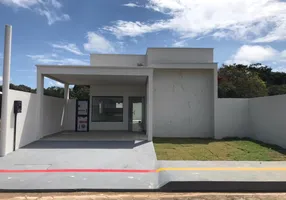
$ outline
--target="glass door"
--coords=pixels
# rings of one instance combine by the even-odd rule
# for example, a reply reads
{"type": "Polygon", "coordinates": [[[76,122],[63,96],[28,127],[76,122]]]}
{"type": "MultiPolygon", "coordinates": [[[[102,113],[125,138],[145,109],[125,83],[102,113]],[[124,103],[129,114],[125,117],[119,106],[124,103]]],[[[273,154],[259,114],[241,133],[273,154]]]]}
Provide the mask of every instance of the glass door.
{"type": "Polygon", "coordinates": [[[145,112],[145,108],[144,97],[129,97],[129,118],[128,116],[129,122],[129,128],[128,126],[129,131],[136,132],[144,132],[145,130],[145,118],[144,120],[145,112]]]}

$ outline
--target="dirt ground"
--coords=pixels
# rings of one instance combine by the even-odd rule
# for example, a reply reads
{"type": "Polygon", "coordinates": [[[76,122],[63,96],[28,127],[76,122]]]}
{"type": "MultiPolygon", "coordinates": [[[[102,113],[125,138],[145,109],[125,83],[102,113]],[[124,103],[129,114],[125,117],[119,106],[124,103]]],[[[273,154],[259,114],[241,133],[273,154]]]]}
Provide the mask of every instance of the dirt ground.
{"type": "Polygon", "coordinates": [[[117,200],[145,200],[149,199],[158,200],[286,200],[286,193],[88,193],[83,192],[79,193],[0,193],[0,199],[3,200],[49,200],[51,199],[56,200],[110,200],[108,199],[117,200]]]}

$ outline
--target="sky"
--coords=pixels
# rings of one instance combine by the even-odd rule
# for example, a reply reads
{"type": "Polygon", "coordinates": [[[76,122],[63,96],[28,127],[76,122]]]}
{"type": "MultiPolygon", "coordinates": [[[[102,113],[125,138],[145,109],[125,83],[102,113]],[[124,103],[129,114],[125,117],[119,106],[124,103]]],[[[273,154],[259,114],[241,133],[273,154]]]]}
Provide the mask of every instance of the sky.
{"type": "MultiPolygon", "coordinates": [[[[286,71],[286,1],[276,0],[135,0],[0,0],[0,81],[2,80],[4,37],[4,30],[5,24],[11,24],[13,29],[11,72],[11,82],[15,84],[24,84],[33,88],[36,88],[36,64],[56,64],[89,65],[89,53],[136,54],[145,54],[148,47],[201,47],[214,48],[214,59],[219,65],[236,63],[249,64],[258,62],[269,66],[275,71],[286,71]]],[[[55,86],[63,86],[58,82],[46,78],[44,87],[55,86]]]]}

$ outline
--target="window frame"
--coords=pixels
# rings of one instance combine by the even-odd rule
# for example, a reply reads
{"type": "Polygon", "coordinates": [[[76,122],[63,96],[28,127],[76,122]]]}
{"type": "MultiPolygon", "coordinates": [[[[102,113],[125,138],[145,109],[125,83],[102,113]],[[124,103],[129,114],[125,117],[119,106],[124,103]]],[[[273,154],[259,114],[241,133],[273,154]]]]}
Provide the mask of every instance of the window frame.
{"type": "Polygon", "coordinates": [[[91,107],[90,105],[91,109],[91,122],[101,122],[114,123],[123,122],[124,120],[124,96],[91,96],[91,107]],[[93,98],[122,98],[122,106],[123,104],[122,113],[122,120],[115,121],[111,121],[97,120],[93,120],[93,98]]]}

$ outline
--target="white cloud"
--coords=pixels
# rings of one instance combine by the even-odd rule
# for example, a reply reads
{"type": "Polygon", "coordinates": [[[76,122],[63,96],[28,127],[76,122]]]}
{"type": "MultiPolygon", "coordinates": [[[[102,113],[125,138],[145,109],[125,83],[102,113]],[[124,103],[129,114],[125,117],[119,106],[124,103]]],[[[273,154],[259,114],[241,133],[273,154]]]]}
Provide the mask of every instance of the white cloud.
{"type": "Polygon", "coordinates": [[[211,35],[216,38],[229,38],[243,40],[248,40],[256,42],[269,42],[277,40],[286,40],[286,2],[278,0],[228,0],[179,0],[148,0],[148,4],[139,6],[143,6],[147,9],[167,15],[161,20],[150,22],[150,19],[146,19],[145,22],[116,20],[113,25],[103,27],[103,29],[109,31],[118,37],[130,36],[131,37],[139,36],[147,33],[156,32],[164,30],[170,30],[179,34],[181,38],[191,38],[211,35]]]}
{"type": "Polygon", "coordinates": [[[62,4],[56,0],[51,0],[51,4],[56,8],[61,8],[62,6],[62,4]]]}
{"type": "Polygon", "coordinates": [[[44,79],[45,85],[45,87],[54,87],[52,86],[60,87],[64,87],[64,84],[60,82],[54,80],[47,77],[44,77],[45,81],[44,79]]]}
{"type": "Polygon", "coordinates": [[[182,40],[180,41],[176,41],[171,45],[174,47],[186,47],[188,45],[186,40],[182,40]]]}
{"type": "Polygon", "coordinates": [[[66,44],[62,43],[58,44],[51,44],[51,45],[53,48],[62,49],[70,52],[77,55],[83,55],[83,54],[77,46],[76,44],[70,43],[66,44]]]}
{"type": "Polygon", "coordinates": [[[40,14],[41,16],[45,16],[47,18],[49,26],[50,25],[51,25],[57,21],[66,21],[70,20],[70,18],[68,14],[61,14],[60,16],[56,14],[56,12],[49,10],[42,9],[38,8],[40,9],[36,9],[36,12],[40,14]]]}
{"type": "Polygon", "coordinates": [[[242,45],[237,51],[229,60],[224,63],[229,64],[235,63],[240,64],[249,64],[266,62],[270,62],[278,64],[282,62],[286,62],[286,51],[279,51],[269,46],[249,45],[242,45]]]}
{"type": "Polygon", "coordinates": [[[84,49],[89,52],[107,53],[114,53],[115,51],[115,49],[112,43],[101,35],[98,34],[94,32],[88,32],[87,34],[87,38],[88,42],[84,44],[84,49]]]}
{"type": "Polygon", "coordinates": [[[149,33],[158,31],[163,30],[168,28],[168,25],[163,21],[159,21],[153,24],[149,24],[142,22],[137,22],[139,21],[134,22],[118,20],[119,21],[116,21],[114,26],[107,26],[103,27],[103,29],[112,33],[117,37],[120,38],[120,37],[129,36],[131,37],[140,36],[146,33],[149,33]]]}
{"type": "Polygon", "coordinates": [[[34,64],[39,64],[62,65],[89,65],[89,62],[85,60],[70,58],[63,58],[56,56],[55,58],[54,54],[50,54],[52,55],[28,55],[26,56],[30,58],[36,63],[34,64]]]}
{"type": "Polygon", "coordinates": [[[65,21],[70,20],[70,18],[68,14],[66,14],[62,13],[60,9],[61,9],[62,5],[58,0],[0,0],[0,4],[1,3],[7,6],[17,9],[27,9],[35,12],[42,16],[46,17],[48,21],[48,24],[51,25],[57,21],[65,21]]]}
{"type": "Polygon", "coordinates": [[[283,50],[281,53],[281,57],[286,60],[286,50],[283,50]]]}
{"type": "Polygon", "coordinates": [[[52,80],[49,80],[48,84],[50,84],[48,85],[52,87],[53,86],[60,87],[64,87],[64,84],[60,82],[52,80]]]}
{"type": "Polygon", "coordinates": [[[123,6],[130,7],[142,7],[138,5],[139,4],[131,3],[126,3],[128,4],[123,4],[123,6]]]}
{"type": "Polygon", "coordinates": [[[18,7],[21,8],[31,8],[29,7],[34,6],[38,4],[39,4],[39,0],[0,0],[0,4],[1,3],[8,6],[18,8],[18,7]]]}

